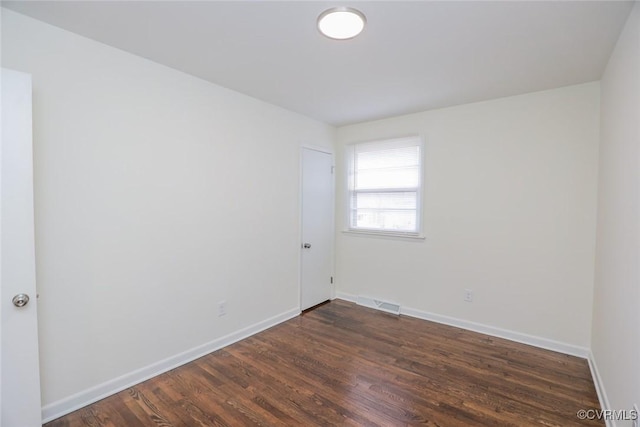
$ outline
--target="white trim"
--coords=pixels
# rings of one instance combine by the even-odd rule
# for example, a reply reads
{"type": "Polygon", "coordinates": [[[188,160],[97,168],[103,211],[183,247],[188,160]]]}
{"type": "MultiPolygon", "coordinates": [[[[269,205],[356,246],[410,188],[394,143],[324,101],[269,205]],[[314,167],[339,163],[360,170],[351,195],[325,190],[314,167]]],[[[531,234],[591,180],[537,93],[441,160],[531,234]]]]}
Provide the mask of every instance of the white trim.
{"type": "Polygon", "coordinates": [[[344,293],[345,292],[336,291],[334,300],[335,299],[339,299],[350,302],[355,303],[357,303],[357,296],[355,295],[344,293]]]}
{"type": "MultiPolygon", "coordinates": [[[[400,310],[400,314],[464,329],[525,344],[566,354],[583,358],[588,358],[590,352],[588,348],[574,345],[536,336],[461,319],[428,312],[418,309],[401,306],[400,310]]],[[[336,298],[356,303],[357,301],[357,296],[340,292],[336,292],[336,298]]]]}
{"type": "Polygon", "coordinates": [[[401,314],[422,319],[457,327],[464,329],[529,345],[570,355],[583,358],[587,358],[589,352],[589,348],[574,345],[536,336],[482,324],[474,322],[436,314],[410,308],[401,307],[401,314]]]}
{"type": "Polygon", "coordinates": [[[300,309],[292,309],[199,346],[113,379],[53,403],[47,405],[42,408],[42,422],[45,423],[60,417],[109,396],[149,379],[192,361],[205,355],[246,338],[295,317],[300,314],[300,309]]]}
{"type": "MultiPolygon", "coordinates": [[[[42,412],[43,424],[149,379],[192,361],[205,355],[300,315],[300,309],[292,309],[207,343],[93,387],[43,407],[42,412]]],[[[594,356],[589,349],[548,339],[499,328],[410,308],[401,307],[400,314],[473,331],[571,355],[586,358],[589,365],[596,389],[601,408],[605,410],[610,408],[609,402],[594,356]]],[[[342,292],[336,291],[334,298],[356,303],[357,296],[342,292]]],[[[612,421],[607,420],[607,427],[615,427],[612,421]]]]}
{"type": "Polygon", "coordinates": [[[362,237],[373,237],[385,239],[396,240],[419,241],[423,241],[426,239],[424,235],[407,233],[406,234],[389,232],[368,230],[362,229],[349,229],[341,231],[344,234],[362,237]]]}
{"type": "MultiPolygon", "coordinates": [[[[345,202],[346,209],[342,214],[345,219],[346,229],[342,232],[357,235],[364,237],[378,237],[403,240],[406,239],[424,239],[423,231],[424,229],[424,203],[426,156],[426,148],[425,139],[421,133],[408,135],[348,143],[343,149],[344,155],[344,164],[346,173],[345,202]],[[357,146],[378,144],[385,145],[413,146],[417,143],[420,149],[420,161],[418,186],[415,190],[417,195],[416,218],[416,231],[402,232],[404,231],[368,229],[352,227],[351,216],[351,210],[352,194],[354,191],[354,168],[355,150],[357,146]]],[[[414,189],[394,189],[388,189],[388,191],[413,191],[414,189]]],[[[383,189],[379,189],[375,192],[381,192],[386,191],[383,189]]]]}
{"type": "Polygon", "coordinates": [[[327,154],[331,154],[333,156],[335,155],[334,150],[331,148],[321,146],[317,145],[307,144],[301,144],[300,147],[302,149],[307,149],[320,152],[327,154]]]}
{"type": "MultiPolygon", "coordinates": [[[[595,360],[594,354],[590,351],[587,359],[597,394],[600,405],[602,410],[610,410],[611,408],[607,394],[595,360]]],[[[615,427],[615,421],[608,418],[610,417],[605,417],[605,422],[607,427],[615,427]]]]}

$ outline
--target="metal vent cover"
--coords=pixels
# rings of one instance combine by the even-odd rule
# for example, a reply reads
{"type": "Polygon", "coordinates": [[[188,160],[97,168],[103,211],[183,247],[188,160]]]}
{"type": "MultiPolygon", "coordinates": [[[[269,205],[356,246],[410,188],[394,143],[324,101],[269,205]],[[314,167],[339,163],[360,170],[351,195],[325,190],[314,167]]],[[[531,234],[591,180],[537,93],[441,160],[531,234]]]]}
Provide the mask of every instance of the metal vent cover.
{"type": "Polygon", "coordinates": [[[379,300],[374,298],[362,296],[357,296],[356,304],[375,309],[396,315],[400,315],[400,305],[391,302],[379,300]]]}

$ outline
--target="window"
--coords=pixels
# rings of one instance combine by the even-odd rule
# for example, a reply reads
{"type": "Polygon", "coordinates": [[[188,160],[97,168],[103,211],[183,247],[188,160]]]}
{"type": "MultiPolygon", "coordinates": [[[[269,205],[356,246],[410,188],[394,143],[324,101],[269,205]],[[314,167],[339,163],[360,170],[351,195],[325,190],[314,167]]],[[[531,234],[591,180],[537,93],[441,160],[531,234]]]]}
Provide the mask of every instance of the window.
{"type": "Polygon", "coordinates": [[[416,136],[390,140],[353,144],[348,147],[349,177],[349,218],[348,222],[350,231],[361,231],[418,237],[421,231],[421,220],[422,140],[416,136]]]}

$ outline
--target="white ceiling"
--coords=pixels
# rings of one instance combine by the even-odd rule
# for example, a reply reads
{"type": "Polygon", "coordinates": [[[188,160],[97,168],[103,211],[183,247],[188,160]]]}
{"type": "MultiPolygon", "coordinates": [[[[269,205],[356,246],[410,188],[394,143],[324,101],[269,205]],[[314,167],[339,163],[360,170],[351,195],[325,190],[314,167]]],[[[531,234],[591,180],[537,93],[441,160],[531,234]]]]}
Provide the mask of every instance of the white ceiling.
{"type": "Polygon", "coordinates": [[[430,109],[496,98],[596,80],[600,78],[633,2],[607,1],[406,1],[288,1],[3,1],[2,6],[229,88],[334,125],[341,125],[430,109]],[[338,5],[355,6],[366,15],[368,23],[364,33],[351,41],[334,41],[321,36],[316,29],[316,18],[323,10],[338,5]]]}

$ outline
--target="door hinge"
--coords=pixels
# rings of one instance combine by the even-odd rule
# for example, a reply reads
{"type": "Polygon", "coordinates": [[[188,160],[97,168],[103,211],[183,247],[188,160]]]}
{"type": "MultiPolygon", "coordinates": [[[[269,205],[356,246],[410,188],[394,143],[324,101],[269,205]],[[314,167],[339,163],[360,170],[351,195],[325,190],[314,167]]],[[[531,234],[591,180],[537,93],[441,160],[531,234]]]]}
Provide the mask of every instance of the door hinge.
{"type": "Polygon", "coordinates": [[[333,282],[333,278],[331,275],[330,279],[330,283],[333,284],[334,280],[333,282]]]}

